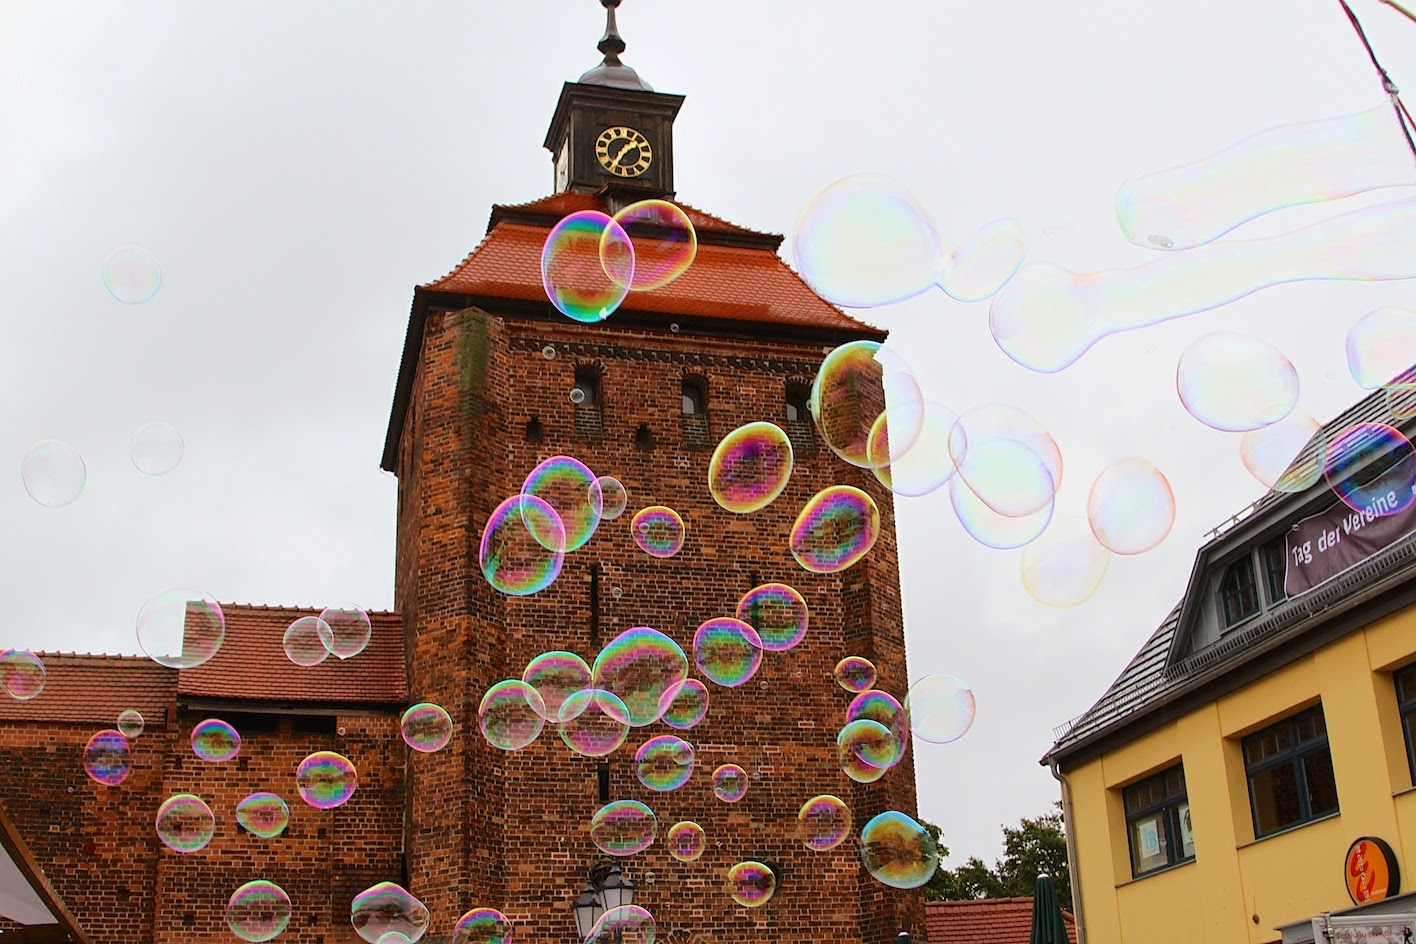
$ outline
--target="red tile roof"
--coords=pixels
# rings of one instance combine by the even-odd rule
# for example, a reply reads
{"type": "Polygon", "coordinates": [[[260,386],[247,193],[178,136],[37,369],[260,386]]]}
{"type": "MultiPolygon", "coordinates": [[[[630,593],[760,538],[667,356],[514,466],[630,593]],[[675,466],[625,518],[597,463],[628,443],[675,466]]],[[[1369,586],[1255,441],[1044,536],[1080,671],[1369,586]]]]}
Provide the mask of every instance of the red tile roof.
{"type": "MultiPolygon", "coordinates": [[[[566,191],[561,193],[520,204],[494,204],[493,215],[493,227],[500,216],[528,214],[544,215],[558,220],[571,213],[587,210],[607,212],[605,202],[593,194],[566,191]]],[[[696,231],[758,236],[767,236],[771,235],[732,223],[680,202],[674,201],[688,216],[696,231]]],[[[774,242],[780,240],[781,236],[771,236],[774,242]]]]}
{"type": "Polygon", "coordinates": [[[373,630],[367,649],[346,661],[333,656],[313,667],[297,666],[284,655],[283,636],[290,623],[303,616],[317,616],[322,608],[252,606],[222,603],[227,628],[224,641],[217,655],[206,664],[181,671],[177,686],[178,697],[293,702],[402,704],[406,697],[403,633],[400,615],[394,612],[369,612],[373,630]]]}
{"type": "MultiPolygon", "coordinates": [[[[926,935],[928,944],[1028,944],[1031,932],[1033,898],[1028,897],[926,902],[926,935]]],[[[1075,917],[1064,909],[1063,916],[1070,942],[1076,944],[1075,917]]]]}
{"type": "MultiPolygon", "coordinates": [[[[682,276],[653,292],[631,292],[619,310],[839,331],[853,337],[883,338],[884,332],[855,318],[817,296],[796,272],[764,245],[726,245],[700,238],[696,260],[682,276]]],[[[420,287],[425,290],[547,303],[539,262],[548,231],[559,218],[578,209],[606,209],[600,199],[587,194],[566,193],[515,208],[496,207],[490,232],[483,242],[446,276],[420,287]]],[[[759,237],[755,232],[685,207],[700,233],[742,234],[759,237]]]]}
{"type": "Polygon", "coordinates": [[[46,668],[46,684],[38,696],[24,702],[0,696],[0,722],[68,722],[114,727],[121,711],[132,707],[141,712],[147,724],[157,727],[165,724],[167,710],[174,702],[178,673],[142,657],[55,653],[38,653],[46,668]]]}

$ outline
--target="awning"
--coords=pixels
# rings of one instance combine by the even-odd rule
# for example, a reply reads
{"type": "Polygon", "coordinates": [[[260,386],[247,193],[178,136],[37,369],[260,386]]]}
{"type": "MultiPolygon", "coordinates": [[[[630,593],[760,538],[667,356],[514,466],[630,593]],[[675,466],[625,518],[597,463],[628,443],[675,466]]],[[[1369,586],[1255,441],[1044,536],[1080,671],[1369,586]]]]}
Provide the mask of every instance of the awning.
{"type": "Polygon", "coordinates": [[[1378,902],[1329,912],[1301,921],[1276,927],[1282,933],[1282,944],[1403,944],[1416,940],[1416,892],[1407,892],[1378,902]],[[1325,929],[1332,929],[1331,938],[1323,933],[1325,929]]]}

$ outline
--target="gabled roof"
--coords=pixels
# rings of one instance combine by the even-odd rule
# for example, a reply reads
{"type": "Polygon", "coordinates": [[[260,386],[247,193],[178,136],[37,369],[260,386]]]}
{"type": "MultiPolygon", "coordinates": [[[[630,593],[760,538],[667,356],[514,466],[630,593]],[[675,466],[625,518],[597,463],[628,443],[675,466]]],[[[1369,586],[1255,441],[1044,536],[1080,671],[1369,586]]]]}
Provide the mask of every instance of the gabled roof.
{"type": "Polygon", "coordinates": [[[141,656],[119,656],[40,652],[39,656],[46,669],[45,686],[39,695],[26,701],[0,697],[0,723],[32,721],[87,724],[110,728],[115,726],[120,712],[132,708],[142,713],[146,724],[156,727],[165,725],[167,711],[174,702],[178,673],[141,656]]]}
{"type": "MultiPolygon", "coordinates": [[[[0,805],[0,917],[19,925],[22,929],[14,939],[25,944],[59,944],[64,941],[88,944],[92,939],[80,929],[76,921],[42,870],[2,805],[0,805]]],[[[5,941],[11,940],[11,934],[0,932],[5,941]]]]}
{"type": "MultiPolygon", "coordinates": [[[[1030,944],[1033,899],[1028,897],[926,902],[926,935],[928,944],[1030,944]]],[[[1075,917],[1064,909],[1062,913],[1071,944],[1076,942],[1075,917]]]]}
{"type": "Polygon", "coordinates": [[[323,608],[254,606],[222,603],[227,628],[224,641],[216,656],[202,665],[179,672],[176,694],[182,701],[199,699],[299,703],[398,705],[406,700],[403,630],[399,613],[371,611],[372,633],[366,650],[344,661],[332,655],[319,665],[306,667],[291,662],[285,654],[283,640],[286,629],[299,617],[318,616],[323,608]]]}

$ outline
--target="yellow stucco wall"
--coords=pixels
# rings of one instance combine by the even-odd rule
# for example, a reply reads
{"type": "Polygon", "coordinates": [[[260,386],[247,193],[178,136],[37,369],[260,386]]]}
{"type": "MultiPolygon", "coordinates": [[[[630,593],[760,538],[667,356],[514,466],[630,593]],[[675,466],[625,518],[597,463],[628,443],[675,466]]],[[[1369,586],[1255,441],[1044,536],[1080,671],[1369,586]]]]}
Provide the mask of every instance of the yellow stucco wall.
{"type": "Polygon", "coordinates": [[[1416,885],[1416,800],[1403,743],[1391,672],[1416,658],[1416,608],[1410,608],[1352,634],[1246,688],[1197,709],[1105,755],[1065,773],[1072,799],[1074,847],[1087,944],[1239,944],[1278,941],[1276,926],[1351,906],[1341,868],[1350,842],[1363,835],[1385,838],[1399,859],[1403,892],[1416,885]],[[1321,700],[1341,805],[1337,815],[1255,841],[1240,741],[1242,737],[1321,700]],[[1120,788],[1183,760],[1194,831],[1195,861],[1137,879],[1132,876],[1120,788]]]}

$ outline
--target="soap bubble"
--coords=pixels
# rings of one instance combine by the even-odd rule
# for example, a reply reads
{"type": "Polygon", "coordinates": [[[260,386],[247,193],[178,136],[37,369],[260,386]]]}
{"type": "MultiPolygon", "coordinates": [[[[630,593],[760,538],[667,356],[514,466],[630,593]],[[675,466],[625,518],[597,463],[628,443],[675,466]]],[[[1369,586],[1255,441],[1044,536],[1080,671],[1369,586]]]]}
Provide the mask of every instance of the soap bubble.
{"type": "Polygon", "coordinates": [[[138,645],[152,660],[168,668],[187,669],[206,663],[219,651],[225,636],[225,619],[220,606],[214,598],[200,590],[191,588],[171,588],[149,599],[139,611],[136,628],[138,645]]]}
{"type": "Polygon", "coordinates": [[[751,908],[759,907],[766,904],[772,897],[777,887],[777,877],[770,867],[762,863],[750,860],[737,863],[730,868],[727,877],[727,884],[730,896],[741,906],[751,908]]]}
{"type": "Polygon", "coordinates": [[[556,308],[571,319],[584,323],[594,323],[605,320],[622,304],[634,280],[635,266],[634,250],[629,237],[619,223],[603,213],[588,210],[569,214],[551,230],[542,251],[541,262],[542,283],[548,298],[556,308]]]}
{"type": "Polygon", "coordinates": [[[1092,485],[1088,500],[1088,516],[1095,538],[1113,553],[1127,555],[1139,554],[1155,547],[1168,535],[1174,523],[1175,513],[1174,497],[1166,477],[1154,466],[1143,458],[1129,457],[1112,464],[1102,471],[1092,485]]]}
{"type": "MultiPolygon", "coordinates": [[[[857,695],[848,706],[845,717],[848,723],[860,720],[874,721],[889,730],[893,744],[893,755],[883,766],[891,767],[903,757],[909,742],[909,722],[908,715],[901,703],[887,692],[871,689],[857,695]]],[[[873,762],[871,766],[882,766],[873,762]]]]}
{"type": "Polygon", "coordinates": [[[164,422],[150,422],[137,429],[130,440],[130,458],[134,466],[142,473],[151,476],[163,475],[175,469],[184,456],[184,440],[176,428],[164,422]]]}
{"type": "Polygon", "coordinates": [[[156,818],[156,832],[162,843],[175,852],[187,854],[200,851],[209,844],[214,834],[215,818],[209,806],[198,796],[183,793],[170,797],[159,806],[156,818]]]}
{"type": "Polygon", "coordinates": [[[617,695],[598,689],[584,689],[567,697],[561,707],[558,718],[558,733],[563,742],[574,752],[583,756],[597,757],[606,756],[621,746],[627,738],[629,727],[627,721],[629,710],[617,695]]]}
{"type": "Polygon", "coordinates": [[[979,543],[995,549],[1010,549],[1023,546],[1035,540],[1047,527],[1052,517],[1055,501],[1033,513],[1019,517],[1004,516],[993,510],[969,488],[962,478],[957,476],[949,482],[949,497],[957,518],[970,536],[979,543]]]}
{"type": "Polygon", "coordinates": [[[818,795],[807,800],[801,807],[798,814],[799,835],[806,847],[816,852],[827,851],[841,844],[849,835],[852,824],[852,815],[846,803],[835,795],[818,795]]]}
{"type": "Polygon", "coordinates": [[[423,753],[432,753],[440,750],[450,742],[453,734],[453,723],[447,711],[438,705],[429,703],[419,703],[408,708],[401,717],[401,735],[405,743],[414,750],[423,753]]]}
{"type": "Polygon", "coordinates": [[[1282,492],[1297,492],[1305,490],[1316,482],[1322,473],[1326,454],[1326,443],[1322,442],[1315,453],[1299,461],[1304,449],[1320,431],[1320,424],[1311,416],[1295,411],[1283,419],[1263,428],[1246,432],[1241,441],[1241,459],[1246,469],[1266,487],[1282,492]]]}
{"type": "Polygon", "coordinates": [[[1372,518],[1394,514],[1410,506],[1416,493],[1416,449],[1398,429],[1381,423],[1358,423],[1334,435],[1328,444],[1324,475],[1333,492],[1347,506],[1372,518]]]}
{"type": "Polygon", "coordinates": [[[623,905],[609,910],[601,917],[585,940],[584,944],[654,944],[656,933],[655,921],[648,911],[638,905],[623,905]]]}
{"type": "Polygon", "coordinates": [[[131,771],[131,755],[128,740],[117,730],[105,729],[96,733],[87,741],[83,753],[83,765],[86,773],[97,783],[107,786],[117,786],[125,780],[131,771]]]}
{"type": "Polygon", "coordinates": [[[576,692],[589,688],[591,681],[591,670],[587,663],[575,653],[561,650],[544,652],[533,658],[528,664],[522,675],[522,681],[534,688],[542,701],[545,719],[554,723],[559,720],[560,711],[566,699],[576,692]]]}
{"type": "Polygon", "coordinates": [[[760,510],[773,502],[785,488],[792,472],[794,457],[791,443],[786,433],[779,427],[769,422],[753,422],[737,428],[719,442],[710,459],[708,478],[709,492],[718,505],[731,512],[745,514],[760,510]]]}
{"type": "Polygon", "coordinates": [[[712,778],[714,793],[717,798],[726,803],[736,803],[745,796],[748,786],[748,777],[743,768],[735,764],[723,764],[714,771],[712,778]]]}
{"type": "Polygon", "coordinates": [[[545,718],[545,705],[536,689],[519,679],[499,681],[487,690],[479,705],[479,725],[486,740],[493,746],[505,751],[520,750],[535,741],[544,726],[545,718]]]}
{"type": "Polygon", "coordinates": [[[207,719],[194,726],[190,736],[190,740],[193,751],[200,759],[209,763],[223,763],[234,758],[240,753],[241,737],[233,726],[221,719],[207,719]]]}
{"type": "Polygon", "coordinates": [[[838,754],[844,766],[856,760],[872,768],[887,769],[899,760],[903,752],[899,743],[886,726],[876,721],[865,718],[860,718],[846,723],[838,733],[837,742],[838,754]]]}
{"type": "Polygon", "coordinates": [[[1089,599],[1099,586],[1108,569],[1111,557],[1110,551],[1098,542],[1087,520],[1079,516],[1053,521],[1041,536],[1024,549],[1020,564],[1023,586],[1032,598],[1045,605],[1060,608],[1076,606],[1089,599]]]}
{"type": "Polygon", "coordinates": [[[826,488],[811,498],[802,509],[792,527],[789,546],[794,557],[803,568],[813,573],[835,573],[853,566],[872,549],[880,533],[880,513],[873,499],[865,492],[852,486],[839,485],[826,488]]]}
{"type": "Polygon", "coordinates": [[[938,744],[949,743],[962,737],[973,724],[976,707],[974,693],[960,680],[947,674],[930,674],[913,683],[903,704],[914,736],[926,742],[938,744]]]}
{"type": "Polygon", "coordinates": [[[606,227],[601,236],[601,251],[605,259],[605,272],[620,285],[634,291],[649,291],[660,288],[682,275],[695,260],[697,249],[696,231],[688,215],[681,209],[668,201],[652,199],[631,204],[615,214],[613,219],[628,235],[633,248],[633,265],[629,280],[622,282],[625,266],[616,262],[621,249],[612,228],[606,227]]]}
{"type": "Polygon", "coordinates": [[[426,932],[430,913],[424,904],[396,883],[384,881],[374,885],[355,896],[351,903],[351,921],[356,932],[364,941],[374,944],[383,936],[391,932],[402,934],[412,941],[420,940],[426,932]]]}
{"type": "Polygon", "coordinates": [[[680,862],[689,862],[696,861],[706,849],[706,836],[702,827],[694,821],[681,821],[671,826],[666,835],[666,843],[672,856],[680,862]]]}
{"type": "Polygon", "coordinates": [[[762,645],[757,633],[749,624],[735,618],[721,617],[708,620],[699,626],[693,641],[694,662],[700,673],[718,685],[731,688],[743,685],[754,676],[761,663],[762,645]]]}
{"type": "Polygon", "coordinates": [[[366,648],[371,638],[372,624],[367,612],[355,603],[343,602],[324,609],[318,616],[323,625],[320,629],[320,636],[327,650],[342,660],[354,657],[366,648]]]}
{"type": "Polygon", "coordinates": [[[589,486],[589,501],[592,512],[602,519],[611,520],[619,518],[627,508],[628,497],[626,488],[618,479],[611,476],[599,476],[589,486]]]}
{"type": "Polygon", "coordinates": [[[43,690],[47,677],[47,672],[41,658],[29,650],[11,649],[0,650],[0,685],[11,698],[22,701],[27,701],[39,695],[43,690]]]}
{"type": "Polygon", "coordinates": [[[662,735],[650,739],[641,745],[635,755],[636,773],[639,780],[646,788],[658,792],[674,791],[684,785],[690,778],[695,766],[695,756],[693,748],[688,742],[674,735],[662,735]]]}
{"type": "Polygon", "coordinates": [[[959,418],[951,408],[936,401],[926,401],[922,408],[922,420],[913,442],[902,452],[891,448],[890,431],[892,425],[890,411],[880,414],[869,433],[867,455],[876,479],[896,494],[908,497],[919,497],[935,491],[945,484],[957,471],[955,454],[962,456],[966,436],[958,424],[959,418]]]}
{"type": "Polygon", "coordinates": [[[859,693],[869,689],[875,684],[877,674],[875,666],[867,659],[857,656],[847,656],[839,661],[835,667],[834,674],[837,683],[848,692],[859,693]]]}
{"type": "Polygon", "coordinates": [[[994,295],[1011,279],[1027,255],[1028,243],[1026,231],[1021,222],[1009,217],[990,222],[973,234],[945,257],[937,281],[945,292],[956,300],[967,302],[981,301],[994,295]]]}
{"type": "Polygon", "coordinates": [[[335,808],[348,801],[356,789],[357,777],[354,765],[343,755],[330,751],[318,751],[307,756],[299,765],[296,775],[297,789],[303,801],[314,808],[324,810],[335,808]]]}
{"type": "Polygon", "coordinates": [[[522,596],[536,593],[550,585],[560,575],[565,553],[549,549],[533,535],[524,522],[528,516],[537,521],[536,533],[552,536],[551,543],[555,543],[555,534],[560,533],[559,540],[564,544],[564,527],[554,509],[546,502],[532,496],[517,495],[504,501],[493,511],[483,532],[479,548],[479,563],[485,577],[494,588],[509,595],[522,596]]]}
{"type": "Polygon", "coordinates": [[[257,792],[249,795],[239,802],[236,808],[237,821],[245,829],[258,837],[268,839],[278,836],[287,828],[289,821],[289,807],[281,796],[268,792],[257,792]]]}
{"type": "MultiPolygon", "coordinates": [[[[134,709],[126,709],[119,714],[117,721],[117,728],[130,742],[143,734],[145,723],[142,714],[134,709]]],[[[0,656],[0,664],[4,657],[0,656]]]]}
{"type": "Polygon", "coordinates": [[[458,921],[454,927],[450,944],[512,944],[513,936],[512,924],[506,915],[494,908],[480,907],[468,911],[458,921]]]}
{"type": "Polygon", "coordinates": [[[866,869],[875,879],[888,886],[900,889],[918,888],[926,884],[937,870],[939,854],[936,842],[925,827],[906,814],[896,811],[887,811],[871,819],[861,831],[861,857],[866,869]]]}
{"type": "Polygon", "coordinates": [[[590,490],[597,478],[589,468],[577,460],[567,456],[555,456],[540,463],[529,473],[522,486],[522,497],[539,499],[554,510],[555,518],[547,517],[539,504],[523,505],[523,522],[534,538],[547,550],[569,553],[582,547],[594,534],[601,519],[592,506],[590,490]]]}
{"type": "Polygon", "coordinates": [[[291,916],[291,901],[288,895],[280,886],[265,880],[256,880],[241,885],[231,896],[226,906],[225,920],[232,933],[242,941],[251,942],[262,942],[269,941],[280,935],[288,926],[291,916]]]}
{"type": "Polygon", "coordinates": [[[661,719],[668,726],[681,730],[691,729],[703,720],[708,710],[709,695],[706,686],[700,681],[694,678],[688,678],[669,687],[660,699],[661,719]]]}
{"type": "Polygon", "coordinates": [[[1383,306],[1367,313],[1352,326],[1346,337],[1346,359],[1353,379],[1364,389],[1375,389],[1385,386],[1409,370],[1416,361],[1416,312],[1383,306]]]}
{"type": "Polygon", "coordinates": [[[1262,339],[1233,332],[1213,332],[1194,340],[1179,357],[1176,378],[1177,391],[1186,410],[1199,421],[1220,431],[1244,431],[1257,429],[1281,420],[1292,411],[1297,402],[1299,387],[1297,371],[1286,357],[1270,344],[1262,339]]]}
{"type": "Polygon", "coordinates": [[[914,372],[899,354],[875,341],[861,340],[841,345],[828,353],[814,378],[808,405],[814,423],[828,447],[843,460],[861,469],[882,465],[905,456],[919,437],[925,414],[925,402],[914,372]],[[871,443],[876,447],[872,456],[871,443]]]}
{"type": "Polygon", "coordinates": [[[642,727],[657,721],[666,706],[661,705],[665,694],[688,677],[688,660],[682,649],[669,637],[649,627],[634,627],[621,633],[601,650],[592,667],[592,679],[595,687],[614,693],[625,705],[627,714],[622,720],[634,727],[642,727]]]}
{"type": "Polygon", "coordinates": [[[655,841],[657,830],[657,817],[645,804],[632,800],[621,800],[609,803],[595,813],[591,823],[590,834],[591,840],[601,851],[613,856],[626,856],[635,854],[648,848],[655,841]]]}
{"type": "Polygon", "coordinates": [[[144,303],[152,298],[160,288],[162,277],[161,269],[155,257],[146,249],[131,245],[117,248],[106,258],[103,270],[103,281],[108,292],[118,301],[131,305],[144,303]]]}
{"type": "Polygon", "coordinates": [[[329,628],[320,618],[313,616],[305,616],[292,621],[285,631],[283,638],[283,648],[288,659],[298,666],[309,667],[319,665],[327,659],[330,653],[324,642],[324,637],[329,634],[329,628]]]}
{"type": "Polygon", "coordinates": [[[671,508],[663,506],[649,506],[636,513],[631,520],[631,533],[635,542],[645,553],[657,558],[666,558],[674,556],[682,549],[686,534],[686,526],[680,515],[671,508]]]}
{"type": "Polygon", "coordinates": [[[762,649],[769,651],[784,651],[793,648],[801,642],[807,632],[809,619],[808,607],[802,595],[788,584],[769,583],[752,588],[740,599],[736,611],[737,619],[747,623],[757,632],[762,649]]]}
{"type": "Polygon", "coordinates": [[[21,461],[22,480],[27,493],[37,503],[45,507],[54,508],[66,506],[76,500],[82,492],[86,481],[86,469],[80,454],[69,445],[57,440],[43,440],[30,447],[21,461]]]}
{"type": "Polygon", "coordinates": [[[585,388],[577,386],[572,388],[569,394],[569,399],[572,404],[579,405],[584,404],[586,397],[585,388]]]}
{"type": "Polygon", "coordinates": [[[1054,439],[1036,419],[1018,408],[1004,404],[992,404],[968,410],[962,414],[948,441],[951,457],[958,468],[959,476],[974,494],[994,512],[1009,518],[1022,518],[1046,508],[1053,500],[1063,474],[1061,453],[1054,439]]]}

